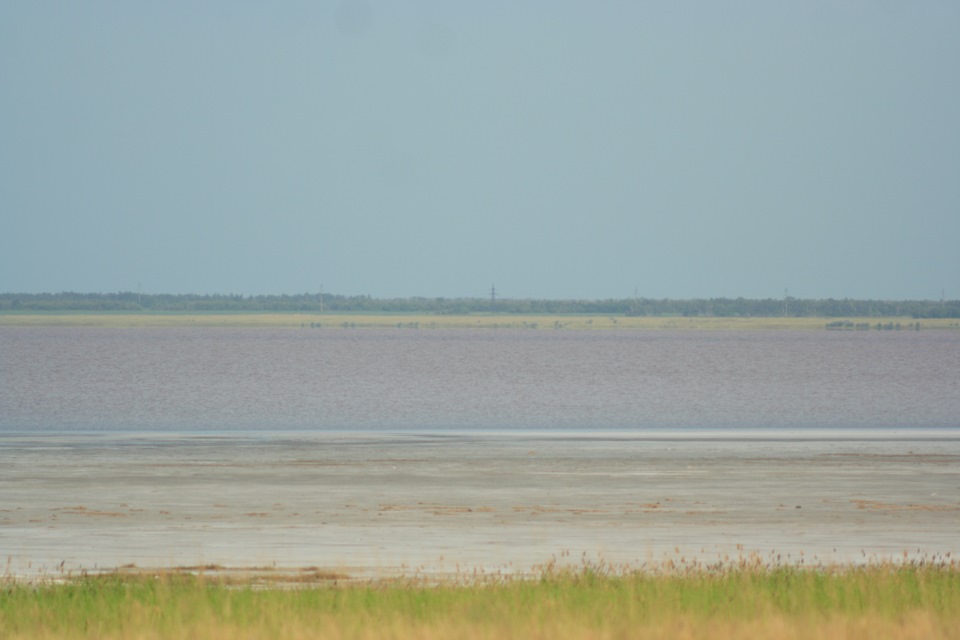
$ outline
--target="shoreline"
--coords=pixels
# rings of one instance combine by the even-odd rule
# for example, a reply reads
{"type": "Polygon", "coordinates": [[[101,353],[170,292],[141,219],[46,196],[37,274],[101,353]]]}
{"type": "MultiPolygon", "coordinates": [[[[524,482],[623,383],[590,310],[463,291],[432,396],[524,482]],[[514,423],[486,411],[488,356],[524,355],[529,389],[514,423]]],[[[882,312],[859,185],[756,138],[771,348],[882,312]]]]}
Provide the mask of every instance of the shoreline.
{"type": "Polygon", "coordinates": [[[873,443],[916,442],[960,442],[960,425],[932,427],[792,427],[786,428],[764,427],[656,427],[608,429],[588,429],[572,428],[560,429],[452,428],[441,430],[420,428],[344,429],[259,429],[241,428],[201,430],[195,429],[73,429],[33,431],[6,428],[0,431],[0,442],[33,442],[32,446],[40,446],[38,441],[70,440],[118,444],[125,442],[186,443],[194,442],[259,443],[270,441],[294,440],[305,443],[338,441],[386,445],[393,444],[422,444],[497,440],[508,443],[565,442],[681,443],[685,442],[800,443],[860,442],[873,443]]]}
{"type": "Polygon", "coordinates": [[[57,566],[43,573],[0,573],[0,583],[11,585],[64,585],[77,584],[89,579],[112,578],[123,580],[194,578],[212,585],[286,590],[296,588],[371,586],[429,587],[434,586],[468,587],[538,581],[559,576],[575,576],[586,572],[607,579],[641,576],[674,579],[720,576],[738,571],[758,575],[769,575],[779,572],[825,572],[833,575],[872,570],[928,569],[936,571],[960,571],[960,562],[949,552],[909,552],[888,556],[876,554],[848,560],[824,562],[815,557],[811,561],[802,555],[792,556],[772,550],[764,556],[755,552],[747,553],[735,549],[733,554],[728,553],[711,558],[689,557],[676,554],[632,564],[608,562],[602,555],[591,556],[585,553],[574,558],[566,551],[543,562],[531,564],[527,570],[515,570],[510,567],[495,568],[459,566],[454,570],[438,570],[427,567],[324,567],[313,565],[165,565],[143,566],[132,563],[116,566],[72,567],[57,566]]]}
{"type": "Polygon", "coordinates": [[[918,322],[923,330],[960,330],[960,320],[953,318],[916,319],[909,317],[646,317],[639,316],[474,314],[466,315],[317,313],[209,313],[0,313],[0,327],[87,327],[120,328],[193,327],[280,328],[324,330],[377,328],[410,330],[447,329],[604,330],[827,330],[827,324],[843,321],[858,325],[867,325],[874,331],[877,324],[899,326],[901,331],[912,331],[918,322]]]}

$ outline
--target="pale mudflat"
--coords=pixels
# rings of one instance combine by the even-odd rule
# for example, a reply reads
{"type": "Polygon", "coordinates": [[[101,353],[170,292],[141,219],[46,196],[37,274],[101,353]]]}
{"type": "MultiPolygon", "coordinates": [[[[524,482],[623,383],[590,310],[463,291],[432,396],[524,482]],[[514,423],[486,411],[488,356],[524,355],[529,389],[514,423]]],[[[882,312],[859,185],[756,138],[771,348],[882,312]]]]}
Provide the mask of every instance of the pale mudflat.
{"type": "Polygon", "coordinates": [[[127,566],[320,567],[357,577],[420,573],[438,575],[483,571],[524,572],[553,558],[577,564],[582,558],[634,565],[696,558],[704,562],[756,553],[771,563],[798,564],[875,561],[960,552],[960,434],[955,431],[797,432],[774,435],[762,432],[534,433],[280,433],[5,435],[0,443],[0,547],[7,563],[6,573],[24,576],[127,566]]]}

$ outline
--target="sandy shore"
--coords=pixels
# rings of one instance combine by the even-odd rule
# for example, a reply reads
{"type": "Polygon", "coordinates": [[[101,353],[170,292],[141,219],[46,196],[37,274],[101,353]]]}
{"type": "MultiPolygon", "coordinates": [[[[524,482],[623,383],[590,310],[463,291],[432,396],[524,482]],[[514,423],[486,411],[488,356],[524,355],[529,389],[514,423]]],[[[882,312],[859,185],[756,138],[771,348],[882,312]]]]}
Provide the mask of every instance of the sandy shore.
{"type": "Polygon", "coordinates": [[[323,567],[355,576],[482,571],[525,571],[554,557],[577,563],[581,557],[631,564],[695,557],[705,561],[754,552],[784,562],[851,562],[960,551],[960,432],[945,430],[935,432],[809,433],[782,434],[774,439],[750,432],[614,434],[336,434],[280,433],[0,436],[0,550],[7,559],[6,573],[27,576],[64,570],[216,564],[231,567],[323,567]]]}

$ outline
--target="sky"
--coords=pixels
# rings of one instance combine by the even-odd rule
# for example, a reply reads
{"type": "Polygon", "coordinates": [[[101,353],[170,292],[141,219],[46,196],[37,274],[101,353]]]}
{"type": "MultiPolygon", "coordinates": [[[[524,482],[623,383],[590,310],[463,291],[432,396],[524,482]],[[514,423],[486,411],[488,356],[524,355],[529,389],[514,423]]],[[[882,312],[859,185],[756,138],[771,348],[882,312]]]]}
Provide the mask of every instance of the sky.
{"type": "Polygon", "coordinates": [[[960,2],[950,1],[540,1],[358,0],[266,2],[231,0],[148,2],[3,0],[0,17],[0,292],[105,292],[261,294],[324,292],[381,297],[484,297],[495,285],[498,297],[568,299],[746,297],[960,299],[960,2]]]}

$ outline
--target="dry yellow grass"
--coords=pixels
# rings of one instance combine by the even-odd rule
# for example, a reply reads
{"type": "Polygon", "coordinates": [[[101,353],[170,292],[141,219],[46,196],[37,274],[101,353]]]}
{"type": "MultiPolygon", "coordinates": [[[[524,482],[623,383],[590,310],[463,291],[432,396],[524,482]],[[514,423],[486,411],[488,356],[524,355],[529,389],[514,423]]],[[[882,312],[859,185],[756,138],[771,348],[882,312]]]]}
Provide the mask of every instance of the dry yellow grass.
{"type": "Polygon", "coordinates": [[[488,624],[466,627],[460,622],[411,623],[401,620],[365,619],[346,625],[334,618],[319,618],[307,624],[297,622],[281,623],[271,629],[206,621],[178,630],[173,634],[148,628],[115,632],[72,633],[65,636],[61,632],[43,628],[7,636],[7,640],[62,640],[66,638],[109,640],[185,638],[200,640],[250,640],[266,638],[293,640],[321,639],[338,640],[448,640],[452,638],[467,640],[501,640],[509,638],[556,640],[735,640],[758,638],[773,640],[804,640],[827,639],[862,640],[956,640],[960,635],[954,625],[921,612],[908,614],[892,622],[868,615],[854,618],[835,616],[797,619],[784,616],[771,616],[755,620],[680,619],[638,626],[614,620],[596,623],[572,622],[561,617],[534,624],[499,624],[491,619],[488,624]]]}

